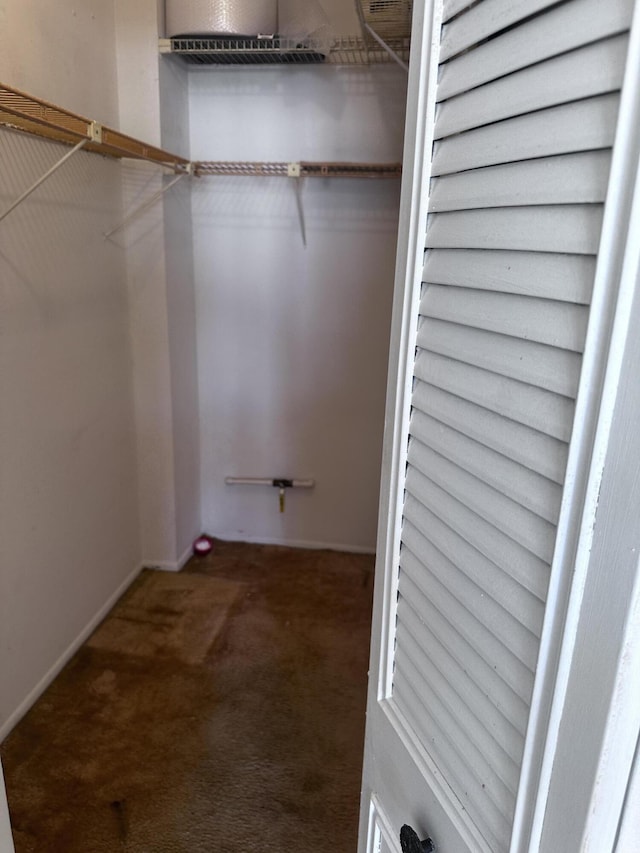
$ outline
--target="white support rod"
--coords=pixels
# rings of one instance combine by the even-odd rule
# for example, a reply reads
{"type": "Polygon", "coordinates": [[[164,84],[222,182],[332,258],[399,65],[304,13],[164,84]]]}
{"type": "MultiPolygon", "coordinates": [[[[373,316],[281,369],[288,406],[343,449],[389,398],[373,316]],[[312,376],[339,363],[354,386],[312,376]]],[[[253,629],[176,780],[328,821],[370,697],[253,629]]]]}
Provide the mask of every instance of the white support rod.
{"type": "Polygon", "coordinates": [[[149,199],[141,205],[134,209],[127,217],[111,230],[104,234],[104,238],[107,239],[127,225],[131,221],[151,206],[177,183],[188,174],[184,173],[179,175],[158,191],[149,199]]]}
{"type": "Polygon", "coordinates": [[[409,71],[409,66],[373,29],[367,22],[363,22],[363,26],[366,30],[397,63],[399,65],[407,72],[409,71]]]}
{"type": "Polygon", "coordinates": [[[0,216],[0,222],[3,220],[35,191],[55,173],[60,167],[76,153],[84,147],[91,140],[83,139],[75,146],[27,190],[4,211],[0,216]]]}
{"type": "Polygon", "coordinates": [[[225,483],[229,485],[260,485],[278,487],[284,482],[287,488],[313,488],[316,482],[312,479],[297,479],[275,478],[260,478],[238,477],[225,477],[225,483]]]}

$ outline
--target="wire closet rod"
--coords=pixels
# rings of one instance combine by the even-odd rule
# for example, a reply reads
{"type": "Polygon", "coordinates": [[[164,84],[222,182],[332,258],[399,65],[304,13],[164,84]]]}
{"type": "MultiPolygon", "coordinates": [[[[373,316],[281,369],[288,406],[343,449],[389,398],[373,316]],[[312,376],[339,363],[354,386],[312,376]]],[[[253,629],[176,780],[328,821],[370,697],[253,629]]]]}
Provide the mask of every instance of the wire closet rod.
{"type": "Polygon", "coordinates": [[[399,178],[402,173],[402,163],[312,162],[308,161],[294,162],[256,162],[198,161],[193,164],[194,174],[199,177],[210,176],[225,176],[284,177],[296,178],[309,177],[327,178],[331,177],[354,178],[399,178]]]}

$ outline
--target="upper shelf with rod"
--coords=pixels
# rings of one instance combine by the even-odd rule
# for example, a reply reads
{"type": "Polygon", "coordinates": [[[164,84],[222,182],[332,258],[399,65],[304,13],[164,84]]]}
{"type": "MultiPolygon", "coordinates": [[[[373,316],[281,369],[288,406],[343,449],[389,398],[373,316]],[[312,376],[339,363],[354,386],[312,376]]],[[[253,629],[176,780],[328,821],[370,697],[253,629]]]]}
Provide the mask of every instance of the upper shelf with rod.
{"type": "Polygon", "coordinates": [[[72,146],[56,163],[5,210],[0,213],[0,222],[4,219],[46,181],[80,149],[116,158],[146,161],[171,170],[176,177],[130,214],[117,226],[104,236],[108,237],[153,203],[185,176],[279,176],[300,179],[305,177],[336,178],[399,178],[402,171],[401,163],[313,162],[282,163],[202,161],[194,162],[126,135],[75,113],[0,83],[0,127],[4,127],[72,146]]]}
{"type": "Polygon", "coordinates": [[[7,208],[0,213],[0,222],[4,219],[30,196],[77,152],[81,149],[120,159],[125,158],[149,162],[172,170],[177,176],[171,184],[192,173],[194,167],[188,160],[119,132],[99,123],[8,86],[0,83],[0,125],[12,129],[72,146],[51,168],[29,187],[7,208]]]}

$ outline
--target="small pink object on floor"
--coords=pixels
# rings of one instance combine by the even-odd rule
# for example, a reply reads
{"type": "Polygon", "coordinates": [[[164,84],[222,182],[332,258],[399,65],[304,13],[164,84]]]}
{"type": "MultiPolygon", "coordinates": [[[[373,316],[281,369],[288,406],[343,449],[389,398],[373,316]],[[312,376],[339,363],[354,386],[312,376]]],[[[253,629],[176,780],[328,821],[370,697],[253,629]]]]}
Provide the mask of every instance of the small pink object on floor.
{"type": "Polygon", "coordinates": [[[203,534],[196,539],[193,544],[193,552],[194,556],[203,557],[209,555],[213,547],[213,540],[208,536],[203,534]]]}

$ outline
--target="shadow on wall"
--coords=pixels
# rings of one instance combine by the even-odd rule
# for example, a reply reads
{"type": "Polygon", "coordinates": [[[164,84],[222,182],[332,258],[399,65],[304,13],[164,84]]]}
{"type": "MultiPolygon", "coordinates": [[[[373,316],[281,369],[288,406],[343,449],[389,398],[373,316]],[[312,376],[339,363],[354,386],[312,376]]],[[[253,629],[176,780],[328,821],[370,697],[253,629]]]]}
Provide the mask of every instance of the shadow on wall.
{"type": "MultiPolygon", "coordinates": [[[[199,233],[203,230],[225,228],[244,228],[258,231],[283,230],[294,232],[298,229],[298,241],[290,247],[295,251],[302,247],[294,179],[212,176],[193,182],[193,211],[194,223],[199,233]]],[[[396,179],[303,178],[300,183],[305,223],[314,231],[384,234],[397,233],[399,205],[400,181],[396,179]]]]}
{"type": "Polygon", "coordinates": [[[192,128],[192,158],[203,160],[339,160],[398,161],[401,157],[405,118],[406,72],[394,66],[285,68],[267,66],[257,71],[249,69],[221,69],[212,74],[210,70],[197,68],[190,72],[190,85],[192,128]]]}

